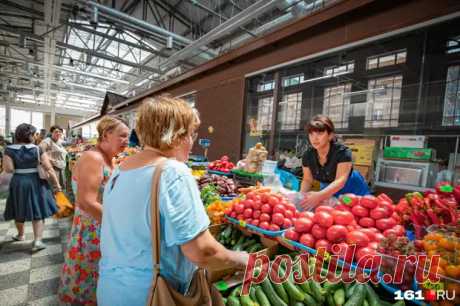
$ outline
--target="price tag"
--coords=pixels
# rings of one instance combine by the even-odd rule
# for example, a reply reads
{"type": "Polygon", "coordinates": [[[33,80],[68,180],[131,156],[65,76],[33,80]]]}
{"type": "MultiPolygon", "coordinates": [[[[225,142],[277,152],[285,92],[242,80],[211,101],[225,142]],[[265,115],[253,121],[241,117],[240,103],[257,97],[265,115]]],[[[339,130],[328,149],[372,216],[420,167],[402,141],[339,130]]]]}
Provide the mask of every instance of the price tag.
{"type": "Polygon", "coordinates": [[[436,282],[436,283],[429,281],[431,280],[427,280],[423,283],[423,287],[427,289],[436,290],[444,290],[444,283],[440,282],[436,282]]]}
{"type": "Polygon", "coordinates": [[[219,281],[214,284],[216,288],[220,291],[226,291],[229,287],[227,283],[225,281],[221,280],[222,281],[219,281]]]}
{"type": "Polygon", "coordinates": [[[345,195],[342,199],[342,200],[345,204],[350,205],[352,203],[352,199],[350,197],[346,196],[345,195]]]}
{"type": "Polygon", "coordinates": [[[246,222],[243,220],[239,220],[239,225],[244,228],[246,227],[246,222]]]}
{"type": "Polygon", "coordinates": [[[329,261],[331,258],[331,257],[330,253],[326,252],[325,251],[324,256],[325,261],[329,261]]]}

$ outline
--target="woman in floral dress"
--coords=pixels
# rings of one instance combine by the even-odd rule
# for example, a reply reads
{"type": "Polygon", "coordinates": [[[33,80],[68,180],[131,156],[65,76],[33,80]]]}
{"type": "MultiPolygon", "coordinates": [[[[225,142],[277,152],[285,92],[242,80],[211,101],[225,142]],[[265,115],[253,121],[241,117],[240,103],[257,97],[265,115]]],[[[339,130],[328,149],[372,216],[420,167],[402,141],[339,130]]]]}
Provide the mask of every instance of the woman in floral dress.
{"type": "Polygon", "coordinates": [[[113,158],[127,147],[128,143],[129,130],[126,124],[118,118],[107,116],[101,119],[97,127],[99,138],[95,149],[82,154],[74,170],[72,178],[72,184],[76,199],[76,207],[72,227],[67,244],[58,292],[59,299],[63,303],[74,305],[97,305],[96,298],[96,293],[100,252],[99,246],[100,224],[102,217],[102,194],[104,186],[114,168],[113,158]]]}

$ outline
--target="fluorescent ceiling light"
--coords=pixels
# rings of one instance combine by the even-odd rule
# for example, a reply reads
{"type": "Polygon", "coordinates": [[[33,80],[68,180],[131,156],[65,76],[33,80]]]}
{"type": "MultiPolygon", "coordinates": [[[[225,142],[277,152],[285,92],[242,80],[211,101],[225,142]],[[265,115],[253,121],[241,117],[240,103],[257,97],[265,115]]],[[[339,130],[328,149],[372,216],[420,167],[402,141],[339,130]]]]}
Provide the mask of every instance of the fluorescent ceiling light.
{"type": "Polygon", "coordinates": [[[135,84],[134,86],[139,87],[141,86],[150,80],[151,79],[147,78],[135,84]]]}

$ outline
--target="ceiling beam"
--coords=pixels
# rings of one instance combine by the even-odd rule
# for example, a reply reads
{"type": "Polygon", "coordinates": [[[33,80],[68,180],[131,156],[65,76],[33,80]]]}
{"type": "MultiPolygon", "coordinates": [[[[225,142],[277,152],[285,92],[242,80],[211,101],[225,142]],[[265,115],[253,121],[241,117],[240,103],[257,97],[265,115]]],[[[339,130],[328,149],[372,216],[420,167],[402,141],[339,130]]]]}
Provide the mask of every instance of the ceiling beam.
{"type": "MultiPolygon", "coordinates": [[[[51,106],[43,104],[24,102],[17,101],[12,103],[10,102],[8,103],[10,107],[17,109],[30,110],[46,113],[51,113],[51,106]]],[[[67,115],[71,115],[81,117],[85,117],[95,113],[95,111],[86,111],[75,109],[71,109],[60,107],[55,107],[56,114],[67,115]]],[[[0,98],[0,105],[5,105],[6,103],[0,98]]]]}

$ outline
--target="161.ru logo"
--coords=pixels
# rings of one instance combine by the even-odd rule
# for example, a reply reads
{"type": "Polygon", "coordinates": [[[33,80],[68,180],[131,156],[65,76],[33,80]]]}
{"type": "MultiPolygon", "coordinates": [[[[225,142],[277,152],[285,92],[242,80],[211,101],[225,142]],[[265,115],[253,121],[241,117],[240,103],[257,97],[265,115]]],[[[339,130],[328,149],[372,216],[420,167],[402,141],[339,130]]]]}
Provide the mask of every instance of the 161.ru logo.
{"type": "Polygon", "coordinates": [[[431,290],[425,291],[425,294],[423,294],[422,290],[412,291],[414,290],[408,290],[404,291],[398,290],[394,292],[395,296],[395,300],[407,300],[411,301],[414,300],[431,302],[441,300],[447,300],[451,301],[455,299],[455,292],[450,292],[450,293],[446,290],[431,290]]]}

